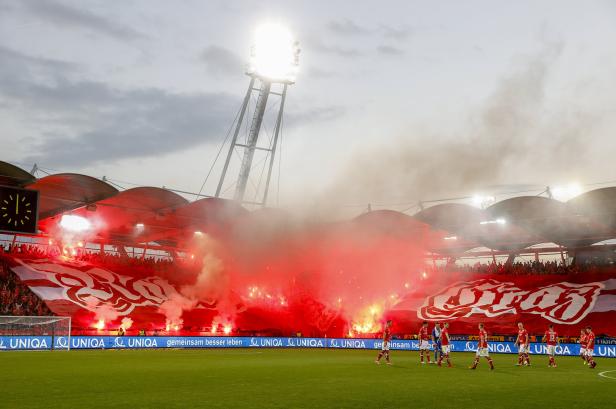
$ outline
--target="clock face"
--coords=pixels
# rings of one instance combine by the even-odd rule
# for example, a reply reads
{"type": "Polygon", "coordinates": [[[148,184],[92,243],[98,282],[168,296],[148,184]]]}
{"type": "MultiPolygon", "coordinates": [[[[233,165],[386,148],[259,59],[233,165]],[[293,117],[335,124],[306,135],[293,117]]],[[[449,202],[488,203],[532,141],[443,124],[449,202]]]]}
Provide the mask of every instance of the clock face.
{"type": "Polygon", "coordinates": [[[0,230],[27,233],[36,233],[37,217],[38,193],[37,191],[0,186],[0,230]]]}
{"type": "Polygon", "coordinates": [[[14,193],[16,194],[9,194],[7,199],[3,199],[0,205],[0,212],[1,216],[9,226],[13,224],[14,227],[23,226],[29,222],[33,216],[32,211],[33,208],[32,203],[24,194],[14,193]]]}

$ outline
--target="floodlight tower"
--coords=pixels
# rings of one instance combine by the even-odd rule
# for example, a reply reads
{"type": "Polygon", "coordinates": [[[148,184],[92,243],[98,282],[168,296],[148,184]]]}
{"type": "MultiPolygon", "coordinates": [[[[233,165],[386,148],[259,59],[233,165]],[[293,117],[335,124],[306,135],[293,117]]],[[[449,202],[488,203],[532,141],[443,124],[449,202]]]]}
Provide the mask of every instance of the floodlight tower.
{"type": "Polygon", "coordinates": [[[282,120],[285,100],[288,86],[294,83],[298,68],[300,48],[288,29],[278,24],[267,24],[257,27],[255,41],[251,49],[250,61],[247,68],[246,73],[250,78],[248,89],[243,102],[215,196],[220,197],[234,149],[239,148],[243,149],[243,155],[234,196],[234,201],[243,202],[252,166],[253,158],[256,150],[266,151],[268,155],[267,162],[268,170],[262,200],[256,204],[266,206],[269,187],[282,120]],[[260,132],[269,97],[272,94],[281,97],[274,129],[273,141],[268,148],[257,146],[260,132]],[[245,144],[238,143],[238,136],[243,123],[247,108],[254,92],[258,92],[249,132],[245,144]],[[272,91],[272,84],[279,84],[283,89],[279,92],[272,91]]]}

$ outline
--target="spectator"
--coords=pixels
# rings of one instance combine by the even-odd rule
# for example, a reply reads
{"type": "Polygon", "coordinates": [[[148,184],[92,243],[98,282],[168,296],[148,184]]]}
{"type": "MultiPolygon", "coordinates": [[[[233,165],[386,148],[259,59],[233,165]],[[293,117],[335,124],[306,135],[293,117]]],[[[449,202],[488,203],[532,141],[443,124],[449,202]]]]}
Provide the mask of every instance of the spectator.
{"type": "Polygon", "coordinates": [[[3,260],[0,259],[0,315],[14,315],[43,316],[54,315],[43,301],[31,291],[28,286],[24,285],[3,260]]]}

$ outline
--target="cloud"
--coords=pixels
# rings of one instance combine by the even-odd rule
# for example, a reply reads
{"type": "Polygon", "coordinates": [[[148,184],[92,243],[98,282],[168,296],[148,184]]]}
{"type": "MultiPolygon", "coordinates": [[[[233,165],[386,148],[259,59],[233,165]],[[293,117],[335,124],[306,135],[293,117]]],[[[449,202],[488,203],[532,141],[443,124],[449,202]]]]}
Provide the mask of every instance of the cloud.
{"type": "Polygon", "coordinates": [[[5,47],[0,46],[0,80],[6,83],[3,85],[10,87],[11,83],[8,79],[14,80],[19,83],[19,78],[25,76],[41,76],[46,72],[49,74],[54,73],[57,75],[61,72],[65,74],[74,73],[80,70],[80,66],[75,63],[40,57],[32,57],[10,49],[5,47]]]}
{"type": "Polygon", "coordinates": [[[380,45],[376,47],[379,54],[391,56],[400,56],[404,54],[404,50],[403,50],[399,48],[387,45],[380,45]]]}
{"type": "Polygon", "coordinates": [[[81,7],[75,7],[58,1],[46,0],[24,0],[20,2],[23,9],[28,13],[33,16],[62,28],[73,27],[102,34],[123,41],[130,41],[145,38],[145,35],[130,27],[122,24],[116,21],[94,13],[81,7]]]}
{"type": "Polygon", "coordinates": [[[370,34],[372,30],[362,26],[360,26],[354,22],[348,19],[340,20],[331,21],[326,25],[327,29],[336,34],[348,36],[353,36],[370,34]]]}
{"type": "Polygon", "coordinates": [[[303,43],[305,46],[307,53],[311,50],[325,54],[329,54],[344,58],[353,58],[362,55],[362,54],[358,49],[350,47],[345,47],[333,44],[326,44],[318,38],[314,37],[308,37],[303,43]]]}
{"type": "Polygon", "coordinates": [[[10,3],[6,0],[0,0],[0,11],[6,12],[14,10],[13,9],[11,3],[10,3]]]}
{"type": "Polygon", "coordinates": [[[323,193],[323,202],[356,203],[376,203],[386,201],[418,201],[469,194],[491,185],[526,182],[523,178],[532,177],[531,183],[542,184],[557,177],[566,179],[577,172],[576,166],[583,166],[597,120],[594,116],[581,111],[572,116],[570,110],[577,110],[568,106],[551,107],[545,96],[550,70],[561,54],[562,44],[547,44],[540,54],[528,58],[501,81],[482,106],[471,113],[469,122],[454,135],[446,135],[410,128],[399,137],[383,137],[384,143],[356,153],[323,193]]]}
{"type": "Polygon", "coordinates": [[[379,27],[379,31],[382,33],[383,37],[395,40],[406,40],[412,34],[412,30],[408,27],[393,27],[382,24],[379,27]]]}
{"type": "Polygon", "coordinates": [[[330,78],[334,77],[338,75],[338,73],[329,70],[325,70],[318,67],[312,66],[310,66],[306,71],[308,76],[315,79],[321,79],[330,78]]]}
{"type": "MultiPolygon", "coordinates": [[[[394,27],[382,24],[375,28],[361,26],[349,19],[331,21],[325,26],[328,30],[337,35],[346,37],[369,36],[376,39],[380,38],[389,42],[393,41],[397,42],[405,40],[411,35],[411,30],[407,27],[394,27]]],[[[332,54],[347,58],[356,57],[363,53],[357,49],[346,47],[324,42],[317,38],[313,38],[307,42],[314,50],[324,53],[332,54]]],[[[379,54],[389,56],[399,56],[404,54],[404,50],[389,44],[376,45],[376,50],[379,54]]]]}
{"type": "Polygon", "coordinates": [[[326,28],[333,33],[338,35],[351,37],[354,36],[364,36],[373,34],[377,34],[385,38],[392,40],[400,41],[408,39],[412,33],[411,27],[405,26],[396,27],[384,24],[381,24],[374,28],[362,26],[348,19],[342,20],[334,20],[327,23],[326,28]]]}
{"type": "Polygon", "coordinates": [[[285,114],[285,123],[291,126],[297,125],[303,123],[315,123],[333,120],[342,117],[346,112],[345,108],[338,106],[328,106],[326,107],[321,107],[305,109],[305,110],[297,112],[289,112],[285,114]]]}
{"type": "Polygon", "coordinates": [[[245,63],[241,58],[234,53],[224,48],[216,46],[208,46],[202,54],[202,58],[206,65],[207,72],[212,75],[218,77],[230,76],[231,75],[235,77],[244,70],[245,63]]]}
{"type": "MultiPolygon", "coordinates": [[[[28,163],[33,162],[69,165],[83,165],[94,162],[151,156],[179,151],[208,142],[219,141],[231,119],[228,115],[232,112],[234,99],[226,95],[206,94],[174,94],[158,89],[147,89],[115,93],[111,90],[105,90],[112,97],[99,100],[99,109],[106,112],[91,120],[92,128],[69,136],[49,133],[45,140],[33,147],[35,154],[25,159],[28,163]]],[[[92,84],[80,83],[75,88],[90,88],[92,84]]]]}
{"type": "Polygon", "coordinates": [[[211,141],[219,141],[229,125],[239,102],[237,98],[226,94],[212,93],[179,94],[157,88],[119,89],[104,83],[79,79],[79,67],[64,62],[27,56],[15,51],[0,48],[0,101],[9,102],[12,107],[25,113],[25,117],[43,131],[44,138],[31,147],[32,155],[24,160],[28,162],[42,162],[49,165],[78,166],[93,162],[158,155],[182,150],[211,141]]]}
{"type": "MultiPolygon", "coordinates": [[[[33,153],[22,161],[29,163],[43,163],[47,166],[75,167],[98,162],[163,155],[184,150],[206,143],[219,143],[226,132],[241,101],[241,97],[219,93],[177,93],[154,87],[129,89],[120,89],[106,83],[82,79],[84,73],[79,65],[56,60],[25,55],[16,51],[0,47],[0,109],[5,106],[12,110],[12,115],[22,115],[30,126],[34,126],[41,137],[27,147],[33,153]]],[[[330,120],[338,117],[345,112],[339,107],[307,108],[286,116],[287,126],[297,126],[304,122],[330,120]]]]}

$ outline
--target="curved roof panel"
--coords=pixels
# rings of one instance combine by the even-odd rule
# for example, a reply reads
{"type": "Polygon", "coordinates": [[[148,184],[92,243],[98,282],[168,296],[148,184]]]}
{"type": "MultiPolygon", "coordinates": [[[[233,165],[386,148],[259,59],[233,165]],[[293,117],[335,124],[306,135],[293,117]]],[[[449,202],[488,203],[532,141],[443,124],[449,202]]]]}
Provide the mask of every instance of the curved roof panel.
{"type": "Polygon", "coordinates": [[[235,224],[234,229],[234,235],[239,236],[250,236],[250,240],[253,240],[255,236],[270,236],[286,232],[297,227],[296,220],[294,220],[290,213],[282,209],[270,208],[261,208],[242,215],[235,224]]]}
{"type": "Polygon", "coordinates": [[[23,186],[33,182],[37,179],[33,175],[22,169],[16,166],[6,162],[0,161],[0,185],[15,186],[23,186]]]}
{"type": "Polygon", "coordinates": [[[437,205],[417,213],[414,217],[436,228],[450,232],[470,243],[480,243],[489,248],[514,252],[539,243],[549,241],[568,247],[584,246],[616,236],[616,188],[606,188],[586,193],[566,204],[552,199],[536,196],[526,196],[507,199],[497,203],[484,210],[461,204],[450,203],[437,205]]]}
{"type": "Polygon", "coordinates": [[[420,238],[426,234],[430,229],[427,224],[401,212],[389,210],[377,210],[361,214],[354,219],[353,222],[362,224],[367,227],[378,230],[385,233],[401,236],[411,236],[420,238]]]}
{"type": "Polygon", "coordinates": [[[116,195],[97,202],[90,209],[83,207],[71,213],[86,217],[96,219],[100,224],[106,226],[102,235],[119,240],[127,239],[134,240],[145,228],[145,222],[149,221],[147,229],[149,233],[164,231],[168,231],[170,227],[156,221],[164,211],[187,205],[188,201],[180,195],[165,189],[154,187],[137,187],[120,192],[116,195]],[[136,228],[137,223],[144,224],[144,228],[136,228]]]}
{"type": "Polygon", "coordinates": [[[44,177],[26,185],[26,189],[39,190],[40,194],[39,205],[39,218],[43,219],[93,203],[110,197],[117,194],[118,190],[112,186],[98,179],[88,176],[77,174],[66,173],[62,174],[56,174],[44,177]]]}
{"type": "Polygon", "coordinates": [[[220,225],[231,224],[240,217],[248,214],[249,212],[235,201],[226,199],[216,198],[205,198],[190,203],[187,205],[179,208],[174,212],[173,216],[177,219],[179,224],[188,226],[201,227],[205,228],[216,225],[220,225]]]}
{"type": "Polygon", "coordinates": [[[531,245],[546,241],[539,237],[516,225],[509,222],[502,223],[497,223],[495,219],[489,218],[480,223],[468,225],[459,235],[472,242],[479,243],[489,248],[504,251],[515,252],[531,245]]]}
{"type": "Polygon", "coordinates": [[[155,217],[144,221],[145,228],[143,234],[140,235],[141,241],[155,241],[173,244],[179,241],[191,239],[196,231],[218,235],[230,233],[230,226],[243,216],[247,215],[248,211],[234,201],[220,198],[205,198],[183,205],[168,209],[158,213],[155,217]],[[156,231],[151,231],[150,226],[154,226],[156,231]]]}
{"type": "Polygon", "coordinates": [[[114,196],[97,203],[97,205],[117,207],[132,211],[154,211],[181,206],[188,204],[188,200],[178,194],[166,189],[155,187],[135,187],[121,192],[114,196]]]}
{"type": "Polygon", "coordinates": [[[447,231],[433,228],[428,224],[414,216],[410,216],[401,212],[388,210],[379,210],[362,214],[354,219],[354,221],[384,233],[391,234],[413,240],[421,240],[422,244],[429,250],[434,252],[446,254],[456,252],[463,252],[477,244],[467,242],[463,237],[458,238],[447,231]]]}
{"type": "MultiPolygon", "coordinates": [[[[514,252],[538,243],[551,242],[568,247],[580,247],[616,237],[616,187],[608,187],[587,192],[565,203],[539,196],[516,197],[498,202],[484,210],[464,204],[448,203],[435,205],[410,216],[396,211],[382,210],[365,213],[350,221],[350,225],[358,226],[369,231],[395,235],[412,240],[422,240],[431,250],[445,254],[454,252],[458,253],[480,245],[495,249],[514,252]]],[[[52,175],[37,179],[26,171],[6,162],[0,162],[0,184],[19,186],[40,191],[39,217],[42,229],[55,223],[50,218],[68,211],[102,222],[102,236],[125,242],[143,242],[158,241],[173,244],[193,238],[196,231],[227,235],[240,231],[235,227],[245,225],[257,229],[269,228],[272,223],[279,229],[293,228],[293,222],[289,215],[274,209],[265,209],[250,213],[234,201],[216,198],[207,198],[191,202],[168,190],[152,187],[139,187],[120,192],[112,186],[98,179],[83,175],[68,173],[52,175]]]]}
{"type": "Polygon", "coordinates": [[[572,199],[567,202],[567,207],[572,214],[588,217],[594,221],[603,225],[613,233],[616,232],[616,187],[606,187],[587,192],[572,199]]]}
{"type": "Polygon", "coordinates": [[[415,214],[413,217],[420,221],[443,230],[453,233],[459,233],[470,224],[478,224],[485,217],[482,210],[468,205],[455,203],[443,203],[427,208],[415,214]]]}
{"type": "Polygon", "coordinates": [[[557,215],[561,215],[565,210],[565,206],[562,202],[544,197],[538,196],[521,196],[504,200],[496,203],[487,208],[486,211],[493,217],[503,217],[512,222],[519,225],[531,225],[538,221],[557,215]]]}
{"type": "MultiPolygon", "coordinates": [[[[537,196],[526,196],[508,199],[493,205],[488,210],[491,214],[498,215],[534,234],[539,238],[565,246],[585,246],[601,240],[609,232],[602,226],[593,222],[589,218],[572,213],[566,204],[556,200],[537,196]]],[[[535,242],[529,244],[539,244],[535,242]]]]}
{"type": "Polygon", "coordinates": [[[606,240],[616,238],[616,187],[607,187],[589,191],[570,200],[566,204],[568,210],[578,222],[588,226],[588,230],[582,233],[576,232],[576,240],[572,240],[569,246],[584,246],[600,242],[606,240]]]}
{"type": "Polygon", "coordinates": [[[515,251],[543,242],[547,241],[543,235],[545,229],[537,228],[539,222],[550,214],[558,213],[561,203],[554,200],[536,196],[524,196],[504,200],[496,203],[484,210],[489,222],[494,221],[498,222],[483,224],[483,238],[482,242],[488,247],[506,251],[515,251]]]}

